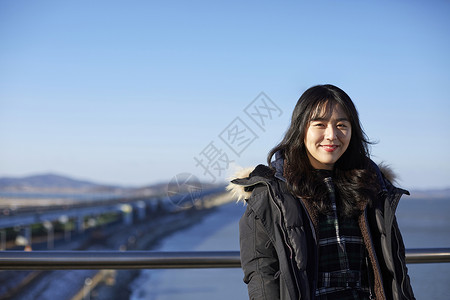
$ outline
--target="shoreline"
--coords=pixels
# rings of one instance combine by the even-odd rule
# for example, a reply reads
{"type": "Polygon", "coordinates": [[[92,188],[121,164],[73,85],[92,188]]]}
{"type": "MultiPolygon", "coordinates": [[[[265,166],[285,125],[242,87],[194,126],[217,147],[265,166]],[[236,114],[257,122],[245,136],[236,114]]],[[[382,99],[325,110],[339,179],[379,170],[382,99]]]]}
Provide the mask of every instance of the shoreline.
{"type": "MultiPolygon", "coordinates": [[[[125,225],[121,223],[102,227],[92,231],[89,235],[62,245],[59,250],[117,250],[121,251],[134,250],[153,250],[165,238],[178,231],[197,224],[205,217],[215,211],[217,207],[233,200],[226,192],[209,196],[202,201],[200,205],[196,205],[191,208],[169,213],[161,211],[148,215],[146,219],[130,225],[125,225]]],[[[106,272],[103,270],[57,270],[42,272],[31,282],[7,298],[13,300],[31,299],[35,300],[52,298],[77,300],[88,291],[91,295],[90,299],[128,299],[131,293],[129,284],[140,274],[140,270],[117,270],[110,272],[98,282],[92,281],[98,279],[100,275],[106,272]],[[55,288],[49,288],[50,283],[55,288]],[[90,287],[85,285],[91,283],[90,287]]],[[[5,277],[15,271],[5,271],[5,277]]],[[[0,299],[6,295],[2,294],[0,299]]],[[[54,250],[58,250],[55,246],[54,250]]],[[[30,271],[22,271],[30,273],[30,271]]]]}
{"type": "MultiPolygon", "coordinates": [[[[132,292],[130,285],[140,274],[142,270],[138,269],[134,270],[115,270],[114,285],[109,285],[103,282],[91,291],[91,299],[101,300],[124,299],[129,299],[132,292]]],[[[148,241],[144,242],[144,249],[139,248],[139,250],[149,250],[150,251],[157,247],[162,240],[179,231],[190,227],[200,222],[205,217],[215,211],[215,208],[209,208],[207,209],[199,210],[189,214],[189,218],[181,219],[177,220],[168,227],[164,226],[164,229],[157,231],[159,232],[148,241]]],[[[137,248],[132,250],[138,250],[137,248]]]]}

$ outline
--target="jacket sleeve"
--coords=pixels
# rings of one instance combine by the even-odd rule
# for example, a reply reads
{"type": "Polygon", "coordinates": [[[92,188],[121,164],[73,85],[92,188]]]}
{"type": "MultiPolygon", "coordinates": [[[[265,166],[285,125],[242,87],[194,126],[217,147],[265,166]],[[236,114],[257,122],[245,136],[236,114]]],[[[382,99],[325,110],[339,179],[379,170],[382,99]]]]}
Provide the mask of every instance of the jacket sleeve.
{"type": "Polygon", "coordinates": [[[239,222],[240,242],[240,248],[241,262],[244,273],[244,281],[248,286],[249,299],[267,299],[271,300],[280,298],[279,268],[279,264],[276,252],[272,242],[270,241],[261,221],[248,205],[246,211],[239,222]]]}
{"type": "Polygon", "coordinates": [[[400,232],[396,218],[394,218],[393,225],[393,234],[394,236],[393,241],[395,241],[396,245],[393,245],[394,255],[397,254],[397,256],[394,260],[395,267],[395,271],[399,280],[399,283],[401,291],[398,291],[401,296],[400,299],[415,300],[414,294],[410,283],[410,279],[408,274],[408,270],[406,265],[405,252],[405,248],[402,236],[400,232]]]}

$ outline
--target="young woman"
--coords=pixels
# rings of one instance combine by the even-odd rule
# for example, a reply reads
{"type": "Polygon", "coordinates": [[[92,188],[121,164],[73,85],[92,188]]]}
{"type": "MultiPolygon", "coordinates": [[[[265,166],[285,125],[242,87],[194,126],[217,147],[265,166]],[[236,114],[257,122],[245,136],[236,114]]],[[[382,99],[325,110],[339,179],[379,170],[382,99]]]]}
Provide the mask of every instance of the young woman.
{"type": "Polygon", "coordinates": [[[293,113],[290,126],[280,144],[270,151],[268,158],[269,166],[259,165],[254,170],[235,179],[229,187],[248,203],[247,209],[240,222],[240,238],[241,260],[250,299],[415,299],[412,290],[405,262],[405,249],[395,216],[395,211],[400,197],[408,192],[393,186],[387,177],[389,172],[383,172],[370,160],[368,150],[369,141],[362,130],[356,108],[347,94],[334,85],[319,85],[306,90],[298,101],[293,113]]]}

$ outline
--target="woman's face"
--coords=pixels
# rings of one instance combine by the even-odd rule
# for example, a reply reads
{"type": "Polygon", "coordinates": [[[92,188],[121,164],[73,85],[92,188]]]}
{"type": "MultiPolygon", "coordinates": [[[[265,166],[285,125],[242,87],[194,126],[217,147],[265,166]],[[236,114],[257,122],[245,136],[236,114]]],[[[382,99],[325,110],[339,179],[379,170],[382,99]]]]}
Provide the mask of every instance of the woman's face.
{"type": "Polygon", "coordinates": [[[306,148],[308,157],[313,168],[320,169],[332,170],[336,162],[344,153],[348,147],[351,137],[351,125],[347,115],[339,104],[326,105],[329,103],[325,103],[322,107],[318,114],[307,125],[304,141],[306,148]]]}

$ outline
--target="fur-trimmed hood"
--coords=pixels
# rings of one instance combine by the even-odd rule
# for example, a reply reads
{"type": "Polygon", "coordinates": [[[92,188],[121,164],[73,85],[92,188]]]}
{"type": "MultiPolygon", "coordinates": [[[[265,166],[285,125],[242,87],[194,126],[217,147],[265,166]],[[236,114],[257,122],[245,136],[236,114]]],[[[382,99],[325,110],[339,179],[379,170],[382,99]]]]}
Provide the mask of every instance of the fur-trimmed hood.
{"type": "Polygon", "coordinates": [[[244,185],[241,185],[234,182],[235,179],[242,179],[249,178],[251,173],[255,168],[256,167],[248,167],[246,168],[241,168],[236,171],[234,175],[230,178],[230,182],[227,186],[226,189],[231,193],[232,197],[237,199],[238,202],[249,198],[251,194],[251,191],[246,191],[244,185]]]}
{"type": "MultiPolygon", "coordinates": [[[[229,183],[226,188],[238,202],[243,201],[251,196],[251,191],[247,187],[255,180],[249,181],[251,177],[256,176],[267,178],[275,176],[276,177],[283,180],[282,174],[283,172],[282,167],[282,163],[278,162],[275,166],[276,170],[269,171],[269,169],[267,166],[259,165],[257,167],[253,167],[239,168],[231,178],[229,183]],[[261,170],[266,169],[263,171],[261,170]]],[[[385,179],[390,183],[395,182],[396,176],[392,168],[384,163],[377,165],[373,162],[373,166],[374,165],[381,183],[382,183],[382,188],[385,189],[385,179]]],[[[408,192],[405,193],[409,194],[408,192]]]]}

